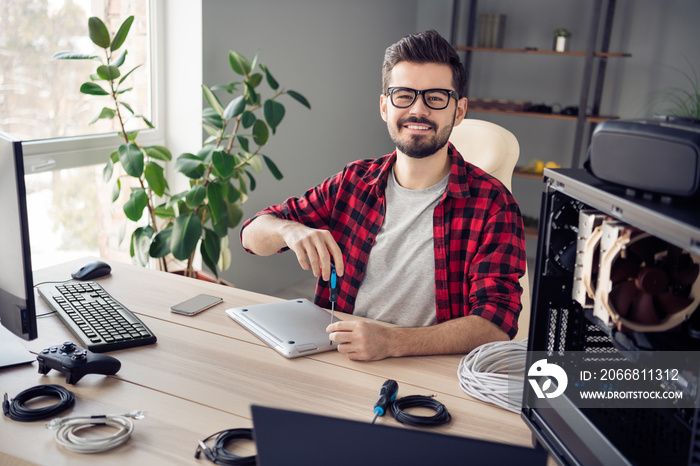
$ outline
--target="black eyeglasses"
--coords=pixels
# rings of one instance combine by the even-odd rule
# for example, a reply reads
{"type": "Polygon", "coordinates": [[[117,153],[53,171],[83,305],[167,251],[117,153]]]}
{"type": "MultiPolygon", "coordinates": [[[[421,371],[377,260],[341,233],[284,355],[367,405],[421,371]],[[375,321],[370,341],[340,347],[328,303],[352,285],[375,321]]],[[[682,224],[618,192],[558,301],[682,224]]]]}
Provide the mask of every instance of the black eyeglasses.
{"type": "Polygon", "coordinates": [[[455,90],[441,89],[433,89],[419,90],[403,87],[389,87],[387,94],[390,98],[392,105],[398,108],[408,108],[414,103],[418,95],[421,95],[425,104],[430,108],[436,110],[440,110],[445,109],[449,104],[451,96],[459,101],[459,95],[455,90]]]}

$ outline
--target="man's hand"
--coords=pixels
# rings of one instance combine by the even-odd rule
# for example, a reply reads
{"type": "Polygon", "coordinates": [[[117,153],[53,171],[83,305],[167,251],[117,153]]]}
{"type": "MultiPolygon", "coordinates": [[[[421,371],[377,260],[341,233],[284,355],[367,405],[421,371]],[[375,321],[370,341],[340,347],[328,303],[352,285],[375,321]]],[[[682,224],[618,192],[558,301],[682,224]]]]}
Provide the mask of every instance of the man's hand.
{"type": "Polygon", "coordinates": [[[304,270],[312,270],[315,277],[321,276],[326,281],[330,280],[331,258],[335,265],[338,276],[342,276],[344,272],[344,263],[340,248],[329,231],[310,228],[298,222],[280,219],[271,215],[263,215],[252,221],[242,232],[242,243],[244,247],[259,255],[272,255],[284,247],[289,247],[296,255],[299,263],[304,270]]]}
{"type": "Polygon", "coordinates": [[[338,347],[338,351],[347,355],[349,359],[353,360],[372,361],[394,356],[391,352],[390,338],[391,328],[366,320],[358,321],[340,321],[329,325],[326,330],[330,335],[330,340],[339,343],[338,347]]]}
{"type": "Polygon", "coordinates": [[[294,252],[301,267],[305,270],[312,270],[315,277],[321,276],[326,281],[330,280],[331,258],[335,265],[338,276],[342,276],[344,271],[344,265],[341,251],[330,231],[310,228],[298,223],[291,222],[282,229],[282,236],[287,246],[294,252]]]}

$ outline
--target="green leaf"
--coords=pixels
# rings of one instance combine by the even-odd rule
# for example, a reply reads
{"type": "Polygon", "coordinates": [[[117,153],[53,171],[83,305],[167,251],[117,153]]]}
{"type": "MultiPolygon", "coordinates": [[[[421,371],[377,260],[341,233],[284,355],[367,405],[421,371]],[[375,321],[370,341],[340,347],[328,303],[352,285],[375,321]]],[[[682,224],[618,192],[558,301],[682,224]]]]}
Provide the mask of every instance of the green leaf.
{"type": "Polygon", "coordinates": [[[223,116],[223,106],[213,92],[206,85],[202,85],[202,89],[205,97],[210,106],[219,116],[223,116]]]}
{"type": "Polygon", "coordinates": [[[172,155],[170,151],[167,147],[158,145],[153,145],[155,146],[150,146],[145,149],[146,155],[154,159],[164,161],[172,161],[172,155]]]}
{"type": "Polygon", "coordinates": [[[270,158],[266,156],[261,154],[268,168],[276,180],[281,180],[283,177],[283,175],[276,165],[270,158]]]}
{"type": "Polygon", "coordinates": [[[255,88],[259,86],[263,79],[263,78],[262,74],[258,73],[254,73],[247,78],[246,84],[250,86],[251,88],[255,88]]]}
{"type": "Polygon", "coordinates": [[[229,51],[229,60],[231,68],[234,72],[240,75],[248,75],[251,70],[251,66],[247,59],[241,55],[234,51],[229,51]]]}
{"type": "Polygon", "coordinates": [[[99,57],[95,55],[90,55],[79,53],[68,51],[60,51],[55,53],[52,57],[53,59],[64,60],[76,60],[95,59],[99,57]]]}
{"type": "Polygon", "coordinates": [[[137,228],[132,235],[131,242],[131,254],[139,265],[144,266],[148,265],[148,255],[151,241],[154,231],[151,226],[146,226],[137,228]]]}
{"type": "Polygon", "coordinates": [[[225,109],[223,113],[223,120],[229,120],[236,117],[242,113],[245,109],[245,100],[243,96],[238,96],[229,103],[225,109]]]}
{"type": "Polygon", "coordinates": [[[262,146],[266,144],[268,140],[269,136],[269,131],[267,126],[264,121],[260,120],[256,120],[253,129],[253,138],[255,142],[258,146],[262,146]]]}
{"type": "Polygon", "coordinates": [[[119,162],[119,155],[118,151],[115,151],[110,154],[110,160],[115,164],[119,162]]]}
{"type": "Polygon", "coordinates": [[[227,205],[228,209],[228,225],[227,223],[228,228],[235,228],[243,218],[243,211],[239,203],[235,202],[236,203],[230,203],[227,205]]]}
{"type": "Polygon", "coordinates": [[[215,128],[221,129],[224,127],[223,120],[222,116],[218,114],[211,108],[205,108],[202,114],[202,118],[203,124],[207,124],[215,128]]]}
{"type": "Polygon", "coordinates": [[[245,84],[246,90],[244,96],[245,94],[246,102],[250,105],[256,105],[258,104],[260,99],[259,96],[255,90],[251,85],[246,82],[245,84]]]}
{"type": "Polygon", "coordinates": [[[269,70],[265,65],[261,64],[260,63],[260,67],[265,73],[267,82],[271,89],[276,90],[279,88],[279,84],[271,74],[269,70]]]}
{"type": "Polygon", "coordinates": [[[100,119],[111,119],[115,117],[116,113],[114,109],[103,107],[101,111],[91,119],[89,123],[90,125],[95,123],[96,122],[100,119]]]}
{"type": "Polygon", "coordinates": [[[200,185],[195,185],[188,191],[185,197],[185,201],[188,207],[194,209],[202,204],[206,196],[206,190],[204,186],[200,185]]]}
{"type": "Polygon", "coordinates": [[[109,93],[103,89],[100,85],[92,82],[87,82],[82,84],[80,88],[80,92],[86,94],[91,95],[95,95],[100,96],[109,95],[109,93]]]}
{"type": "Polygon", "coordinates": [[[104,80],[113,81],[118,78],[121,74],[119,69],[117,66],[107,65],[101,65],[96,70],[97,74],[104,80]]]}
{"type": "Polygon", "coordinates": [[[148,201],[147,195],[144,189],[138,188],[132,191],[129,200],[124,205],[123,210],[128,219],[135,222],[139,220],[142,216],[145,208],[147,207],[148,201]]]}
{"type": "Polygon", "coordinates": [[[119,84],[120,84],[133,72],[141,66],[143,65],[141,65],[140,64],[135,67],[122,76],[122,77],[119,82],[119,84]]]}
{"type": "Polygon", "coordinates": [[[150,245],[149,252],[149,256],[156,258],[161,258],[167,256],[171,251],[171,246],[172,228],[168,228],[158,232],[153,238],[150,245]]]}
{"type": "Polygon", "coordinates": [[[203,260],[209,269],[218,277],[218,274],[216,266],[219,259],[220,251],[220,238],[215,232],[205,227],[204,232],[204,238],[201,244],[200,249],[203,260]]]}
{"type": "Polygon", "coordinates": [[[223,271],[228,269],[231,264],[231,252],[228,246],[228,236],[220,238],[220,253],[219,260],[217,264],[218,268],[223,271]]]}
{"type": "Polygon", "coordinates": [[[103,170],[103,180],[106,184],[110,180],[113,174],[114,165],[112,161],[108,160],[103,170]]]}
{"type": "Polygon", "coordinates": [[[144,175],[150,189],[158,196],[163,196],[163,195],[168,187],[168,183],[164,176],[164,170],[162,166],[152,160],[146,163],[144,170],[144,175]]]}
{"type": "Polygon", "coordinates": [[[212,162],[216,171],[221,178],[229,178],[233,174],[236,162],[234,157],[230,154],[223,151],[215,151],[212,155],[212,162]]]}
{"type": "Polygon", "coordinates": [[[191,213],[180,215],[175,221],[172,229],[171,242],[171,250],[174,257],[179,260],[185,260],[194,252],[202,234],[202,226],[198,217],[191,213]]]}
{"type": "Polygon", "coordinates": [[[154,214],[160,218],[171,218],[175,217],[175,211],[173,207],[168,205],[171,199],[168,200],[168,201],[154,208],[154,214]]]}
{"type": "MultiPolygon", "coordinates": [[[[246,169],[245,174],[248,176],[249,180],[250,191],[252,192],[253,191],[256,189],[256,181],[252,174],[248,171],[246,169]]],[[[260,165],[260,169],[262,168],[260,165]]]]}
{"type": "Polygon", "coordinates": [[[241,116],[241,123],[244,129],[250,128],[253,124],[254,124],[257,119],[254,113],[245,110],[241,116]]]}
{"type": "Polygon", "coordinates": [[[222,185],[218,183],[210,183],[206,188],[207,197],[211,211],[213,222],[217,224],[225,223],[227,211],[224,195],[224,189],[222,185]]]}
{"type": "Polygon", "coordinates": [[[114,51],[120,48],[127,36],[129,32],[131,26],[134,20],[134,16],[129,16],[121,25],[119,29],[115,35],[111,45],[111,50],[114,51]]]}
{"type": "Polygon", "coordinates": [[[310,109],[311,109],[310,103],[308,101],[304,96],[292,90],[285,91],[288,95],[296,100],[306,107],[310,109]]]}
{"type": "Polygon", "coordinates": [[[109,65],[118,67],[122,66],[125,61],[126,56],[128,52],[126,49],[120,53],[117,57],[116,59],[112,60],[109,64],[109,65]]]}
{"type": "Polygon", "coordinates": [[[130,105],[128,103],[119,101],[119,104],[129,111],[133,116],[134,112],[130,105]]]}
{"type": "Polygon", "coordinates": [[[229,182],[227,186],[227,204],[231,205],[229,204],[235,203],[240,199],[241,195],[241,194],[237,188],[230,182],[229,182]]]}
{"type": "Polygon", "coordinates": [[[119,160],[127,174],[138,179],[142,174],[144,169],[144,153],[134,144],[125,144],[120,146],[118,150],[119,154],[119,160]]]}
{"type": "Polygon", "coordinates": [[[265,119],[272,130],[274,135],[276,128],[282,120],[285,114],[285,107],[281,104],[275,101],[271,100],[266,100],[263,107],[263,111],[265,119]]]}
{"type": "Polygon", "coordinates": [[[241,147],[245,152],[249,152],[249,140],[245,137],[241,136],[237,136],[237,139],[241,147]]]}
{"type": "Polygon", "coordinates": [[[258,154],[254,154],[248,159],[247,163],[253,170],[258,175],[262,173],[262,161],[258,154]]]}
{"type": "Polygon", "coordinates": [[[117,179],[113,186],[112,187],[112,203],[116,202],[119,197],[121,190],[121,181],[118,177],[117,179]]]}
{"type": "Polygon", "coordinates": [[[109,32],[107,28],[100,18],[96,17],[90,17],[88,21],[89,36],[93,43],[100,47],[105,49],[109,47],[111,41],[109,32]]]}
{"type": "Polygon", "coordinates": [[[191,153],[183,153],[178,158],[175,165],[175,170],[192,179],[200,178],[204,173],[205,167],[201,160],[191,153]]]}

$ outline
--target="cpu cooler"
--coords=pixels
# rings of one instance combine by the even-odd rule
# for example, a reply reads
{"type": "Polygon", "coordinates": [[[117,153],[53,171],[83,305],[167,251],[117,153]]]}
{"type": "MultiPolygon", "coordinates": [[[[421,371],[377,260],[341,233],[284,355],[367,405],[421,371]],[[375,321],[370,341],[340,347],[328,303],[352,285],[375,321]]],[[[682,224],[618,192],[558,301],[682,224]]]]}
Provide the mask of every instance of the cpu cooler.
{"type": "Polygon", "coordinates": [[[678,247],[640,230],[625,226],[609,249],[603,251],[601,241],[600,264],[595,299],[594,315],[623,331],[657,332],[669,330],[684,322],[695,310],[700,302],[700,257],[689,253],[678,247]]]}

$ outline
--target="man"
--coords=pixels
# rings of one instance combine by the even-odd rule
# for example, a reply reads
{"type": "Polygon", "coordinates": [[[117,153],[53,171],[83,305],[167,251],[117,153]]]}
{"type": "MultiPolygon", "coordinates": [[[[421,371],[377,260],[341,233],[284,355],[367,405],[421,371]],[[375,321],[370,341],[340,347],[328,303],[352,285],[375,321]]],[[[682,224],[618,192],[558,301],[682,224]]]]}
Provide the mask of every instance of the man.
{"type": "Polygon", "coordinates": [[[333,262],[341,282],[337,310],[397,324],[389,327],[369,320],[335,322],[327,327],[331,340],[339,343],[337,350],[355,360],[372,360],[409,355],[466,353],[481,344],[515,337],[520,306],[520,279],[526,266],[522,221],[517,204],[503,184],[476,167],[465,162],[448,140],[453,127],[464,119],[468,100],[462,96],[466,83],[465,73],[455,50],[435,30],[406,37],[386,50],[383,68],[383,92],[380,98],[380,111],[397,150],[391,155],[350,163],[344,170],[297,198],[287,199],[283,204],[266,209],[245,223],[241,232],[242,245],[250,252],[266,256],[288,248],[294,251],[302,268],[318,277],[315,303],[329,308],[327,282],[333,262]]]}

